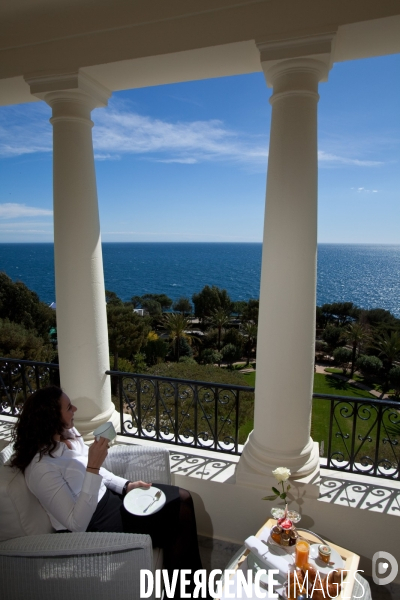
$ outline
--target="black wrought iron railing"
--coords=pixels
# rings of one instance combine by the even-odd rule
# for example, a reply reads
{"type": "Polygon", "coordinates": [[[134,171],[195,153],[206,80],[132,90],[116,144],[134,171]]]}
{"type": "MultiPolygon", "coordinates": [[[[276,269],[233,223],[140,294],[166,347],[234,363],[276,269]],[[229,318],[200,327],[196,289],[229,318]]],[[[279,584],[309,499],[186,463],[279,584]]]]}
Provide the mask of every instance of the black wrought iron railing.
{"type": "MultiPolygon", "coordinates": [[[[120,412],[120,433],[125,436],[233,454],[240,454],[239,444],[245,441],[246,432],[251,421],[254,399],[254,388],[248,387],[129,373],[106,371],[112,379],[113,387],[118,393],[115,399],[120,412]]],[[[320,443],[322,464],[325,468],[389,479],[400,480],[400,402],[390,400],[358,398],[335,395],[313,394],[312,437],[320,443]]],[[[39,388],[52,384],[59,384],[59,368],[56,364],[5,358],[0,358],[0,415],[17,416],[27,396],[39,388]]]]}
{"type": "MultiPolygon", "coordinates": [[[[326,458],[326,462],[323,466],[329,469],[348,472],[389,479],[400,479],[400,402],[380,399],[371,399],[319,394],[313,394],[315,411],[317,402],[321,403],[318,412],[326,427],[319,426],[319,430],[322,434],[322,439],[318,441],[323,443],[324,449],[320,454],[326,458]]],[[[315,439],[315,433],[311,432],[315,439]]]]}
{"type": "Polygon", "coordinates": [[[58,364],[40,362],[6,358],[0,358],[0,414],[12,416],[17,416],[27,396],[40,388],[50,385],[60,385],[58,364]]]}
{"type": "Polygon", "coordinates": [[[254,388],[249,387],[137,374],[106,371],[112,378],[115,387],[118,391],[121,421],[121,434],[126,436],[234,454],[239,454],[239,429],[241,424],[241,401],[253,402],[254,388]]]}

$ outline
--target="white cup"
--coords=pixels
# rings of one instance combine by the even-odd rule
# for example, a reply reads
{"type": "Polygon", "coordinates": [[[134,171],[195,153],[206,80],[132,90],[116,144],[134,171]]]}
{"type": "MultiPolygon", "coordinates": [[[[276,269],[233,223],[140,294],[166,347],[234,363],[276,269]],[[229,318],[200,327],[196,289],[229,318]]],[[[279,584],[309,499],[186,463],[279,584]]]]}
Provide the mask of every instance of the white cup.
{"type": "Polygon", "coordinates": [[[97,428],[93,431],[93,435],[95,436],[96,441],[98,441],[102,437],[107,439],[111,442],[116,438],[117,434],[114,427],[112,422],[106,422],[97,428]]]}

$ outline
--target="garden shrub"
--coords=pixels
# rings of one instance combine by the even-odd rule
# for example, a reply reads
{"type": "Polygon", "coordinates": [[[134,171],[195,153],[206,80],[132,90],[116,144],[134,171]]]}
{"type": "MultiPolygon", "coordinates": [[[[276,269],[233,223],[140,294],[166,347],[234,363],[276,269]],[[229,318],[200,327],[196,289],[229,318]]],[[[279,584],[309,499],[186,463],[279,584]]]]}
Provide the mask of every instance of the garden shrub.
{"type": "Polygon", "coordinates": [[[356,360],[356,368],[365,378],[370,380],[378,377],[382,369],[383,365],[382,361],[378,357],[374,356],[362,355],[356,360]]]}

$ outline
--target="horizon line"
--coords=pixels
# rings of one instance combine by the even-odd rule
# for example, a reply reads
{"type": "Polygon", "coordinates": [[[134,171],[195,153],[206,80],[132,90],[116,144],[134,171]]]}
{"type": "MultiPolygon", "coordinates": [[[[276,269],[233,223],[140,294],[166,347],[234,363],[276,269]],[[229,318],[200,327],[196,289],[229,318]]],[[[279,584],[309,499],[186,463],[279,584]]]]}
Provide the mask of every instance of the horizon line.
{"type": "MultiPolygon", "coordinates": [[[[258,244],[262,245],[264,241],[178,241],[174,240],[162,241],[152,241],[149,240],[145,241],[102,241],[101,244],[151,244],[155,245],[160,244],[237,244],[258,244]]],[[[368,245],[391,246],[400,246],[400,242],[367,242],[369,241],[361,242],[327,242],[317,241],[317,245],[368,245]]],[[[0,246],[5,245],[54,245],[54,241],[34,241],[24,242],[16,241],[0,242],[0,246]]]]}

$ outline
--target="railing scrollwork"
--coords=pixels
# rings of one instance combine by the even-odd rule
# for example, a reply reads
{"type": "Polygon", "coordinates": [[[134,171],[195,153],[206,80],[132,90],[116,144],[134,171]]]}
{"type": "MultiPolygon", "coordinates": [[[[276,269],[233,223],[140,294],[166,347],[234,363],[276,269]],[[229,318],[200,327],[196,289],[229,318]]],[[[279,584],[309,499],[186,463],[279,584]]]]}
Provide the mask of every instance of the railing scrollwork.
{"type": "Polygon", "coordinates": [[[54,384],[59,386],[59,368],[58,364],[31,361],[6,358],[0,359],[0,414],[11,416],[18,416],[25,400],[28,395],[43,387],[54,384]]]}
{"type": "Polygon", "coordinates": [[[121,434],[138,438],[234,454],[239,454],[240,393],[254,393],[254,388],[222,384],[137,374],[107,371],[112,378],[114,387],[118,388],[121,420],[121,434]]]}
{"type": "Polygon", "coordinates": [[[400,434],[400,403],[394,400],[368,399],[318,394],[314,394],[312,398],[323,400],[330,403],[330,418],[327,433],[328,440],[324,440],[324,445],[327,449],[326,457],[327,461],[326,467],[330,469],[350,472],[389,479],[400,479],[400,450],[399,446],[400,434]]]}

